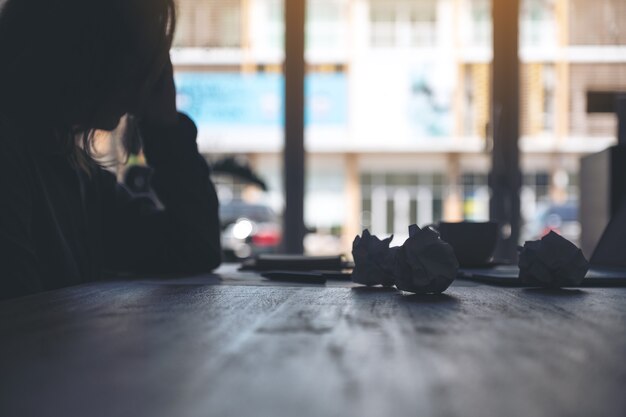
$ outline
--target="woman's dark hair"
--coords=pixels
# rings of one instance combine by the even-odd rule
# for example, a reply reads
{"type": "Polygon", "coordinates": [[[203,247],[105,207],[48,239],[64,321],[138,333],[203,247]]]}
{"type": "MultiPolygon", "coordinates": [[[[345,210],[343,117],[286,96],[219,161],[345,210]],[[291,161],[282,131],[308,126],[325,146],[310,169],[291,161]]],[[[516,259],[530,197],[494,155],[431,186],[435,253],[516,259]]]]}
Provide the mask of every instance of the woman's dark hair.
{"type": "Polygon", "coordinates": [[[96,115],[115,92],[127,91],[129,95],[139,96],[140,89],[153,74],[155,67],[168,51],[171,45],[175,26],[175,0],[6,0],[0,12],[0,115],[26,126],[34,124],[54,130],[61,150],[73,158],[82,153],[80,147],[91,157],[93,150],[92,141],[96,115]]]}

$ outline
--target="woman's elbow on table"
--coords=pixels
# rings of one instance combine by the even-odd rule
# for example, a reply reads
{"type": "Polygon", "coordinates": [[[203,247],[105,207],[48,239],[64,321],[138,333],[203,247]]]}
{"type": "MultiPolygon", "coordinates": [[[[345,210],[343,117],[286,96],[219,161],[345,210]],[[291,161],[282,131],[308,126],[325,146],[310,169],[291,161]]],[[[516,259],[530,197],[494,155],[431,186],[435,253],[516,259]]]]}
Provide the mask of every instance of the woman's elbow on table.
{"type": "Polygon", "coordinates": [[[178,268],[180,272],[199,273],[205,273],[213,271],[221,265],[222,261],[222,254],[219,236],[211,236],[211,237],[200,239],[188,246],[187,253],[182,253],[180,257],[180,267],[178,268]]]}
{"type": "Polygon", "coordinates": [[[222,262],[221,246],[219,244],[216,249],[215,245],[210,245],[205,251],[206,255],[201,261],[199,266],[202,272],[210,272],[214,270],[220,266],[222,262]]]}

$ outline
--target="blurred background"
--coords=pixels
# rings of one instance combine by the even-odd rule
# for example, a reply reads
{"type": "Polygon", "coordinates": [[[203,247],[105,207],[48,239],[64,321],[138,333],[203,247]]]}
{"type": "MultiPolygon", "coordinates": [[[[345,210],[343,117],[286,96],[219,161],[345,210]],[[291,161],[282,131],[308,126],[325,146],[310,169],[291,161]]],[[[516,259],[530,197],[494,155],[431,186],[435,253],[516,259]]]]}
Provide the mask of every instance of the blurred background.
{"type": "MultiPolygon", "coordinates": [[[[491,0],[310,0],[306,11],[306,168],[305,221],[310,232],[304,242],[308,254],[348,253],[353,238],[364,227],[379,235],[393,234],[399,244],[407,237],[408,224],[424,225],[442,220],[485,220],[489,219],[490,119],[491,0]]],[[[235,258],[276,249],[280,242],[280,218],[284,203],[282,175],[284,88],[283,68],[285,31],[283,0],[178,0],[178,29],[172,54],[180,109],[190,115],[199,127],[198,147],[210,163],[230,163],[250,169],[260,181],[216,171],[214,175],[222,205],[225,246],[235,258]]],[[[616,143],[616,115],[588,112],[587,94],[594,91],[626,91],[626,31],[621,26],[626,20],[625,0],[520,0],[520,104],[523,240],[536,238],[553,228],[578,244],[579,236],[579,159],[584,155],[598,152],[616,143]]]]}

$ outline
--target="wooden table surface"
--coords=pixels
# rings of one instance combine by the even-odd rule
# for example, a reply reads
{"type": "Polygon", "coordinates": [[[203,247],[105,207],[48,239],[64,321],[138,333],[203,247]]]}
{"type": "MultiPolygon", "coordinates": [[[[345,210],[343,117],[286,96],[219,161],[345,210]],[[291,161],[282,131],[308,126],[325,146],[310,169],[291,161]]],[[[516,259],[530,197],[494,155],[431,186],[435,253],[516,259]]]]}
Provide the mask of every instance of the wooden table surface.
{"type": "Polygon", "coordinates": [[[626,288],[591,288],[559,291],[492,287],[459,280],[441,296],[418,296],[391,290],[366,288],[336,281],[323,286],[270,283],[253,273],[238,273],[226,266],[219,275],[183,278],[101,282],[0,302],[0,417],[86,416],[181,417],[193,416],[274,417],[338,416],[381,417],[424,416],[626,416],[626,288]]]}

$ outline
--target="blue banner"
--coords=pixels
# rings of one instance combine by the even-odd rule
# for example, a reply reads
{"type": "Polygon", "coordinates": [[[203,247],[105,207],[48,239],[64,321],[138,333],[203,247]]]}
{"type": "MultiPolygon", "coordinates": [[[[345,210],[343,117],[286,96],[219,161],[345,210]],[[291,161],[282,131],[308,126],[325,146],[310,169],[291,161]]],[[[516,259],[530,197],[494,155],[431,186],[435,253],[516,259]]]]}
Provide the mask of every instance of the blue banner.
{"type": "MultiPolygon", "coordinates": [[[[267,127],[282,126],[284,118],[284,79],[282,74],[268,73],[223,73],[177,72],[175,76],[178,108],[189,115],[200,125],[226,126],[267,127]]],[[[306,126],[338,126],[347,124],[347,82],[345,74],[337,73],[308,74],[305,80],[305,95],[306,99],[305,122],[306,126]]]]}

